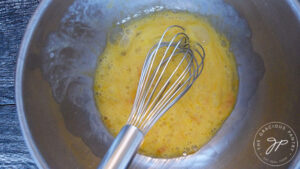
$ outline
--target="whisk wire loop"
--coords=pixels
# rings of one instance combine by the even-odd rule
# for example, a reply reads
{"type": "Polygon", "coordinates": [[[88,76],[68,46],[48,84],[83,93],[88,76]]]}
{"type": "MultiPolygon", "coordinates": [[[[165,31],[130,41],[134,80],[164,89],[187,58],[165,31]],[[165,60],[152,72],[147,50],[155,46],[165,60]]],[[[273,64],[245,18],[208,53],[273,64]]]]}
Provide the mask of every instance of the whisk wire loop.
{"type": "MultiPolygon", "coordinates": [[[[144,109],[148,104],[144,104],[147,96],[150,89],[149,86],[151,86],[153,82],[151,80],[151,84],[147,83],[143,83],[146,81],[149,82],[149,78],[155,59],[154,55],[155,56],[156,56],[159,49],[165,45],[163,45],[163,40],[166,34],[171,28],[176,27],[181,28],[179,29],[185,30],[181,26],[175,25],[168,27],[164,32],[162,36],[157,45],[154,45],[149,51],[146,58],[142,71],[138,89],[136,94],[136,98],[134,103],[133,108],[131,115],[132,115],[129,119],[133,118],[132,123],[133,125],[137,125],[137,124],[145,114],[143,113],[144,109]],[[152,50],[155,48],[154,52],[152,50]],[[140,106],[140,105],[144,105],[145,106],[140,106]],[[138,108],[138,110],[135,109],[138,108]],[[139,97],[142,96],[144,97],[139,97]]],[[[177,36],[181,35],[181,34],[188,38],[188,36],[181,32],[174,35],[172,39],[168,46],[160,63],[158,67],[156,68],[160,68],[163,61],[171,45],[177,36]]],[[[156,77],[158,69],[154,72],[154,77],[156,77]]],[[[174,48],[175,52],[176,48],[174,48]]]]}
{"type": "MultiPolygon", "coordinates": [[[[159,68],[162,67],[163,61],[165,60],[164,58],[166,57],[168,49],[170,48],[171,44],[167,47],[166,51],[159,65],[158,66],[154,71],[154,76],[151,76],[149,80],[147,78],[147,82],[150,82],[152,83],[147,83],[146,88],[147,86],[147,91],[145,95],[144,94],[144,99],[148,98],[147,99],[146,103],[142,102],[141,104],[144,105],[139,107],[141,108],[140,112],[144,112],[142,116],[141,115],[141,119],[144,119],[145,115],[149,112],[147,111],[152,108],[153,104],[154,104],[165,89],[174,73],[178,68],[178,65],[177,67],[164,85],[160,90],[156,96],[152,101],[150,105],[149,104],[150,100],[151,100],[153,95],[157,88],[159,83],[160,82],[165,71],[170,61],[174,55],[174,54],[176,51],[176,49],[180,44],[182,40],[180,40],[176,45],[174,49],[171,54],[171,56],[166,59],[166,63],[164,64],[163,69],[160,73],[160,74],[157,80],[156,81],[156,77],[158,73],[159,68]],[[149,96],[148,94],[151,88],[152,91],[149,96]],[[156,82],[153,87],[152,88],[153,82],[156,82]],[[148,110],[145,109],[149,108],[148,109],[148,110]]],[[[171,42],[174,40],[173,38],[171,42]]]]}
{"type": "Polygon", "coordinates": [[[167,28],[164,32],[158,43],[149,50],[144,63],[135,99],[131,113],[127,123],[138,127],[145,135],[157,120],[180,98],[184,95],[201,73],[203,69],[205,54],[204,49],[200,44],[196,43],[192,49],[192,47],[187,34],[183,32],[184,28],[178,25],[174,25],[167,28]],[[176,28],[177,32],[168,40],[166,39],[170,37],[168,32],[176,28]],[[171,68],[170,62],[175,62],[176,58],[180,62],[176,62],[176,66],[171,68]],[[200,58],[200,62],[196,60],[200,58]],[[198,58],[195,57],[196,54],[198,58]]]}

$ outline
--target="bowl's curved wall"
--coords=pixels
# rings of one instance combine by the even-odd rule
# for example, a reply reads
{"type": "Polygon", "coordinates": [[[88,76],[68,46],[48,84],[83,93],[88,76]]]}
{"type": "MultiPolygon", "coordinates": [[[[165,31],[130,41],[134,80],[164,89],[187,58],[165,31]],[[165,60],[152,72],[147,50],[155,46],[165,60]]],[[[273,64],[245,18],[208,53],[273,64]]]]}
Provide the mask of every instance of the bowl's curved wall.
{"type": "MultiPolygon", "coordinates": [[[[279,121],[289,124],[299,136],[300,132],[299,120],[300,82],[300,18],[299,9],[295,0],[270,2],[263,0],[242,1],[234,0],[228,0],[228,4],[215,0],[208,3],[204,1],[188,0],[184,4],[180,1],[165,2],[155,1],[140,2],[134,1],[125,1],[120,6],[117,1],[86,3],[94,1],[74,1],[70,0],[60,1],[43,0],[29,25],[23,40],[18,60],[16,82],[16,97],[20,122],[27,143],[40,168],[96,168],[112,139],[101,123],[94,103],[92,88],[93,78],[92,74],[97,62],[97,57],[101,52],[105,44],[106,34],[112,23],[135,11],[128,11],[119,16],[122,10],[133,8],[137,11],[151,12],[152,9],[159,10],[164,8],[176,10],[179,5],[182,9],[208,16],[212,24],[232,41],[232,49],[237,59],[240,79],[238,102],[231,116],[227,119],[222,128],[212,140],[196,154],[182,158],[168,159],[155,159],[139,155],[134,159],[131,168],[200,168],[262,168],[267,167],[255,155],[252,144],[257,129],[262,125],[271,121],[279,121]],[[218,13],[223,20],[215,20],[218,13]],[[91,9],[89,5],[97,6],[91,9]]],[[[300,152],[291,163],[282,167],[299,168],[300,152]]]]}

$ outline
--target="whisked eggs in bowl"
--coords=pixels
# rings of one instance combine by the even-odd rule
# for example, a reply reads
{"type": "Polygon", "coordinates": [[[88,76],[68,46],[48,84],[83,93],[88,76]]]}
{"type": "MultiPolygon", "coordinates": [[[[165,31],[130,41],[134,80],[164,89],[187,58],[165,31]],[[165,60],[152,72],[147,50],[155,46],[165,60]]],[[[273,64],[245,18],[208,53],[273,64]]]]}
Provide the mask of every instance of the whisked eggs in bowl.
{"type": "MultiPolygon", "coordinates": [[[[299,21],[290,6],[292,1],[285,1],[269,4],[264,1],[252,0],[241,3],[231,0],[225,2],[221,0],[152,1],[115,1],[71,0],[59,1],[43,0],[29,25],[21,47],[16,75],[16,98],[19,116],[24,136],[32,154],[40,168],[96,168],[114,139],[115,135],[126,122],[130,112],[143,62],[148,51],[160,37],[163,31],[170,25],[183,25],[192,43],[198,41],[205,50],[206,55],[204,69],[189,91],[159,120],[149,132],[129,168],[262,168],[266,167],[254,154],[252,144],[257,129],[266,122],[279,120],[289,124],[297,132],[297,112],[300,108],[298,102],[299,80],[297,72],[299,66],[297,45],[299,40],[296,36],[300,29],[298,25],[299,21]],[[287,18],[279,22],[277,18],[287,18]],[[276,12],[279,8],[281,13],[276,12]]],[[[287,167],[293,168],[296,164],[294,159],[287,167]]]]}
{"type": "MultiPolygon", "coordinates": [[[[198,42],[204,46],[206,57],[202,74],[185,96],[168,111],[154,126],[151,130],[147,133],[139,152],[145,155],[154,157],[167,158],[178,157],[196,152],[213,136],[231,112],[235,104],[238,88],[238,77],[236,65],[234,57],[229,48],[230,44],[225,37],[217,33],[209,23],[203,18],[184,12],[178,12],[166,11],[157,13],[117,26],[121,27],[119,36],[111,40],[110,36],[117,36],[109,34],[106,47],[99,59],[98,67],[95,76],[95,80],[94,91],[97,105],[103,121],[105,125],[112,134],[115,136],[126,123],[134,103],[138,83],[145,57],[148,51],[159,39],[163,31],[170,25],[184,25],[185,31],[190,38],[191,43],[198,42]]],[[[170,66],[177,63],[170,62],[170,66]]]]}

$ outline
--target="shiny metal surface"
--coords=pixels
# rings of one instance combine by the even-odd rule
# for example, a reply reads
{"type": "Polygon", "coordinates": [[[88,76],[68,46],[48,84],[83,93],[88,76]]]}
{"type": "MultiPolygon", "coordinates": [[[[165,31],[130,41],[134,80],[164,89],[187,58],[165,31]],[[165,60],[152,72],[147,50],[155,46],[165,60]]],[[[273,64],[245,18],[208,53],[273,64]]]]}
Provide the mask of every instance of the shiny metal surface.
{"type": "MultiPolygon", "coordinates": [[[[110,29],[111,23],[126,21],[128,15],[141,11],[150,12],[154,10],[172,9],[179,10],[178,5],[184,10],[205,15],[215,28],[231,40],[232,50],[236,56],[240,81],[238,100],[234,110],[213,139],[196,153],[192,155],[173,159],[159,159],[138,155],[134,159],[130,168],[241,168],[245,169],[262,168],[271,168],[259,160],[256,156],[252,146],[256,131],[263,125],[272,121],[278,121],[288,124],[300,138],[299,112],[300,108],[300,56],[300,21],[299,2],[294,0],[276,0],[272,1],[264,0],[252,0],[246,1],[226,0],[226,4],[219,0],[205,1],[201,0],[173,1],[101,1],[43,0],[28,27],[22,43],[19,55],[16,76],[16,98],[19,117],[24,136],[33,156],[40,168],[96,168],[113,139],[101,122],[94,102],[92,89],[93,79],[93,71],[96,66],[98,56],[105,46],[106,39],[106,32],[115,30],[110,29]]],[[[296,169],[300,167],[300,151],[291,162],[278,168],[287,168],[296,169]]]]}
{"type": "Polygon", "coordinates": [[[107,152],[104,156],[99,166],[98,165],[98,169],[122,169],[127,168],[129,163],[132,159],[136,153],[139,147],[139,146],[144,138],[144,134],[137,128],[135,126],[129,125],[125,125],[121,130],[117,136],[107,152]]]}

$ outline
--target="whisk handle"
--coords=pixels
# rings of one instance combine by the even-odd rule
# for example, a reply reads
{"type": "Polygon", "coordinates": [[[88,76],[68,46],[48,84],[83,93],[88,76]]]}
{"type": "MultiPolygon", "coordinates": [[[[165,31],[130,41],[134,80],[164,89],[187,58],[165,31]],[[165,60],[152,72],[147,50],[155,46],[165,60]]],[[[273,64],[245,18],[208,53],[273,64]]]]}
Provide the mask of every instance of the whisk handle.
{"type": "Polygon", "coordinates": [[[131,125],[125,125],[121,130],[106,153],[97,169],[125,169],[128,165],[136,153],[136,152],[140,145],[144,137],[143,133],[136,127],[131,125]]]}

